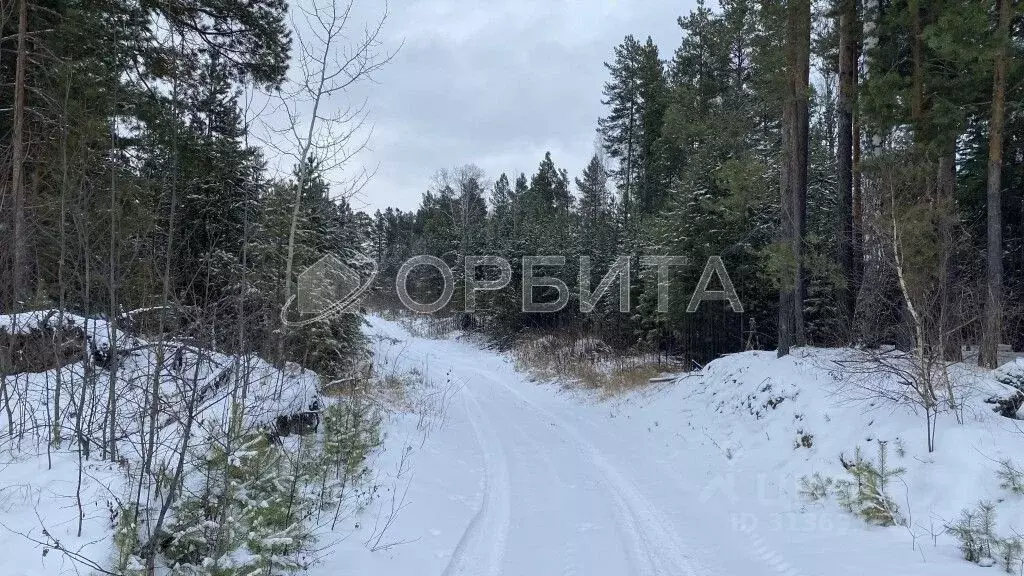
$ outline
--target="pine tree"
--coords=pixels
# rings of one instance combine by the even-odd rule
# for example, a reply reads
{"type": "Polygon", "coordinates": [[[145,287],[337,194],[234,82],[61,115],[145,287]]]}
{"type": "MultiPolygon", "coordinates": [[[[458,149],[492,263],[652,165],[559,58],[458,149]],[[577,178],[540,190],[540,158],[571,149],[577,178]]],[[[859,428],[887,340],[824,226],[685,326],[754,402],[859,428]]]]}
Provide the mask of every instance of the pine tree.
{"type": "Polygon", "coordinates": [[[1003,142],[1009,43],[1012,0],[996,0],[998,19],[996,30],[991,115],[989,123],[989,141],[987,183],[987,240],[986,253],[987,257],[983,333],[978,363],[989,368],[996,368],[999,363],[999,345],[1001,341],[1001,328],[1003,312],[1003,293],[1002,179],[1003,142]]]}
{"type": "Polygon", "coordinates": [[[644,215],[656,213],[663,203],[668,189],[668,170],[666,154],[662,146],[662,132],[668,101],[668,87],[664,70],[664,65],[659,55],[658,48],[649,36],[641,49],[638,70],[638,89],[641,105],[640,115],[639,168],[636,203],[638,214],[644,215]]]}
{"type": "Polygon", "coordinates": [[[491,204],[490,233],[490,248],[496,250],[501,250],[507,246],[514,229],[514,194],[507,175],[503,172],[496,181],[492,189],[490,200],[491,204]]]}
{"type": "Polygon", "coordinates": [[[791,345],[803,346],[806,342],[803,313],[804,299],[804,243],[807,193],[808,131],[809,114],[807,98],[809,75],[811,13],[809,0],[787,0],[786,53],[787,84],[782,121],[782,142],[783,154],[780,185],[782,213],[782,226],[781,241],[794,274],[785,280],[780,291],[778,356],[789,355],[791,345]]]}
{"type": "Polygon", "coordinates": [[[839,238],[837,259],[842,278],[838,297],[839,310],[848,341],[851,336],[852,318],[858,286],[855,265],[857,259],[854,226],[854,171],[853,162],[854,140],[858,135],[854,133],[854,109],[858,73],[859,33],[858,3],[854,0],[837,0],[835,10],[838,14],[838,59],[839,91],[837,107],[837,176],[836,193],[838,201],[839,238]]]}
{"type": "Polygon", "coordinates": [[[603,265],[607,264],[615,253],[615,237],[616,227],[614,207],[608,186],[608,174],[599,156],[594,155],[580,177],[575,178],[575,182],[579,195],[578,213],[581,254],[588,256],[603,265]]]}
{"type": "Polygon", "coordinates": [[[616,47],[614,63],[604,63],[611,76],[611,80],[605,84],[603,104],[609,107],[609,115],[599,120],[599,131],[603,139],[605,149],[611,158],[619,163],[614,172],[621,193],[624,219],[628,223],[633,200],[633,191],[639,166],[639,158],[641,126],[640,120],[641,112],[638,71],[640,45],[632,35],[628,35],[622,44],[616,47]]]}

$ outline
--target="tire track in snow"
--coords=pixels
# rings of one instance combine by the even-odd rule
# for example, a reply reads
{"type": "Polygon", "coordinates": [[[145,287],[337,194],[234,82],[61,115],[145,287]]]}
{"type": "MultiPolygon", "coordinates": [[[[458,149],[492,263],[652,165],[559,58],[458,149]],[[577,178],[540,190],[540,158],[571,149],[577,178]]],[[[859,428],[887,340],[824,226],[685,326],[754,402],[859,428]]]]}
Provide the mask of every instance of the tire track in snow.
{"type": "Polygon", "coordinates": [[[697,570],[691,557],[686,553],[671,525],[639,491],[634,483],[625,478],[605,457],[574,428],[562,422],[545,409],[536,405],[513,388],[487,372],[475,367],[467,367],[472,371],[497,384],[539,415],[550,422],[556,429],[561,430],[585,459],[592,463],[601,475],[599,480],[609,492],[616,506],[620,530],[625,531],[630,543],[632,560],[637,570],[635,574],[646,576],[706,576],[715,572],[703,566],[697,570]]]}
{"type": "MultiPolygon", "coordinates": [[[[562,479],[548,451],[544,449],[544,444],[529,433],[528,427],[524,427],[515,415],[507,415],[512,417],[503,418],[522,440],[522,445],[528,445],[532,447],[531,453],[540,459],[549,475],[549,480],[556,484],[562,483],[562,479]]],[[[581,552],[571,538],[567,538],[562,546],[562,567],[560,571],[552,572],[552,574],[559,574],[563,576],[587,576],[580,564],[581,552]]],[[[524,404],[522,408],[529,410],[530,408],[524,404]]],[[[500,416],[507,416],[503,412],[500,416]]],[[[495,416],[491,415],[491,422],[495,416]]]]}
{"type": "Polygon", "coordinates": [[[481,506],[471,519],[457,545],[442,575],[447,576],[500,576],[504,551],[509,529],[510,516],[509,477],[505,452],[497,436],[478,418],[482,408],[464,385],[461,392],[466,413],[484,457],[484,485],[481,506]]]}
{"type": "Polygon", "coordinates": [[[692,560],[680,544],[678,537],[667,521],[639,491],[633,483],[628,480],[593,447],[573,429],[556,422],[556,426],[567,434],[581,452],[585,453],[600,473],[602,482],[614,498],[620,519],[631,538],[637,561],[641,561],[647,566],[639,573],[650,576],[705,576],[710,573],[704,569],[697,571],[692,560]]]}
{"type": "MultiPolygon", "coordinates": [[[[695,566],[670,523],[638,489],[635,483],[625,478],[583,434],[547,410],[528,399],[508,384],[474,366],[473,371],[498,384],[524,405],[549,421],[556,428],[562,430],[572,443],[591,460],[603,475],[604,484],[610,491],[620,512],[616,514],[624,524],[619,526],[632,541],[634,560],[646,561],[646,569],[635,573],[645,576],[704,576],[721,573],[720,569],[699,565],[695,566]],[[658,552],[667,549],[673,551],[672,557],[684,561],[674,562],[658,552]]],[[[764,563],[765,567],[782,576],[806,576],[766,542],[755,529],[744,527],[739,531],[750,540],[753,555],[764,563]]]]}
{"type": "MultiPolygon", "coordinates": [[[[496,365],[479,356],[484,353],[496,359],[501,357],[470,344],[433,340],[422,348],[424,356],[451,367],[451,374],[462,380],[476,373],[496,390],[504,388],[507,394],[495,396],[475,385],[476,398],[468,391],[469,383],[463,382],[463,402],[485,461],[484,494],[480,506],[463,532],[442,573],[446,576],[495,576],[503,573],[503,567],[511,568],[515,531],[510,528],[508,502],[513,491],[507,468],[517,460],[507,460],[503,447],[516,446],[517,441],[498,433],[506,429],[490,418],[498,416],[521,436],[529,436],[532,446],[545,447],[553,427],[559,429],[555,441],[565,441],[588,465],[584,470],[606,495],[607,513],[619,534],[630,576],[724,576],[725,568],[716,561],[718,554],[730,554],[735,542],[723,549],[714,539],[707,541],[698,533],[683,539],[677,530],[684,530],[685,537],[690,535],[685,527],[676,524],[657,508],[619,466],[612,464],[581,429],[570,424],[588,425],[586,419],[575,422],[572,413],[561,416],[528,398],[514,387],[525,382],[512,366],[496,365]],[[518,420],[501,410],[510,399],[543,421],[541,427],[518,420]],[[494,472],[497,467],[503,468],[505,496],[494,496],[494,486],[498,485],[494,472]],[[503,500],[506,512],[504,521],[497,521],[494,510],[503,508],[492,503],[503,500]],[[484,412],[481,405],[486,399],[489,412],[484,412]],[[699,554],[699,561],[687,553],[699,554]]],[[[789,563],[754,529],[746,528],[732,535],[748,542],[745,555],[761,564],[757,569],[742,569],[734,574],[777,574],[781,576],[804,576],[803,572],[789,563]]],[[[662,462],[654,462],[655,467],[645,472],[665,474],[672,486],[685,487],[684,479],[662,462]]],[[[562,572],[555,570],[543,572],[565,576],[589,576],[577,572],[572,559],[574,550],[566,557],[562,572]]],[[[588,547],[584,557],[591,558],[595,550],[588,547]]],[[[420,340],[404,332],[403,337],[411,341],[420,340]]]]}
{"type": "Polygon", "coordinates": [[[775,571],[783,576],[804,576],[804,574],[787,562],[782,555],[770,547],[766,541],[759,535],[755,529],[745,527],[740,530],[747,535],[757,556],[775,571]]]}
{"type": "MultiPolygon", "coordinates": [[[[598,470],[598,476],[592,479],[603,488],[614,507],[612,514],[615,520],[615,530],[621,535],[628,561],[632,568],[630,572],[631,576],[655,576],[653,560],[654,556],[640,528],[638,519],[632,512],[619,492],[614,489],[603,475],[603,471],[598,470]]],[[[526,433],[513,417],[509,422],[513,428],[539,449],[534,452],[547,462],[551,462],[544,449],[544,443],[534,439],[526,433]]],[[[537,410],[536,407],[515,393],[517,405],[545,421],[545,414],[537,410]]],[[[596,467],[579,448],[575,441],[563,434],[567,443],[573,447],[581,459],[590,469],[596,467]]],[[[577,574],[576,570],[568,564],[575,551],[567,550],[566,562],[562,574],[566,576],[577,574]]],[[[472,370],[488,380],[494,380],[493,376],[476,369],[472,370]]],[[[546,433],[549,427],[543,426],[541,430],[546,433]]],[[[550,423],[554,428],[558,425],[550,423]]]]}

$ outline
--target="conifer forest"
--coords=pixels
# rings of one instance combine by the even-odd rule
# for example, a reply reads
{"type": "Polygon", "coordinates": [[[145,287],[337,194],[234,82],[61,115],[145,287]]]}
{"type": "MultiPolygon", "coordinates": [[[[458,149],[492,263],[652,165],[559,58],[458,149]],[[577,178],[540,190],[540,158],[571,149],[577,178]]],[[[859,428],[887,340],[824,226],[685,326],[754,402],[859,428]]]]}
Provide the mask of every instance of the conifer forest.
{"type": "Polygon", "coordinates": [[[970,575],[983,566],[1024,576],[1024,4],[1018,0],[545,0],[390,0],[0,0],[0,549],[0,575],[267,576],[280,574],[698,576],[893,574],[970,575]]]}

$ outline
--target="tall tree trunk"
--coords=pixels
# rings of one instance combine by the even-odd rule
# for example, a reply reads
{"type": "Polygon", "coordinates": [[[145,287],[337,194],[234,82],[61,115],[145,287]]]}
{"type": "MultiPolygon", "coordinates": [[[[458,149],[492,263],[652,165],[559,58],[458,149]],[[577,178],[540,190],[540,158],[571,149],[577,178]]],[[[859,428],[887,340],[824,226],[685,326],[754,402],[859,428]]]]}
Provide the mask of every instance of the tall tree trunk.
{"type": "MultiPolygon", "coordinates": [[[[911,319],[915,345],[922,359],[936,347],[941,348],[945,298],[948,290],[945,267],[941,265],[946,261],[946,247],[942,241],[942,229],[946,219],[944,214],[939,216],[939,243],[940,255],[938,321],[926,326],[924,318],[915,311],[915,307],[906,285],[899,254],[895,249],[898,243],[895,211],[897,210],[896,201],[893,197],[890,209],[893,213],[893,258],[899,273],[900,287],[904,297],[905,305],[911,319]]],[[[919,161],[930,162],[931,158],[927,148],[924,127],[924,51],[922,31],[922,20],[920,0],[909,0],[907,13],[909,20],[911,55],[911,78],[910,105],[914,142],[919,161]]],[[[944,186],[944,172],[940,163],[934,191],[925,191],[933,202],[941,197],[944,186]]]]}
{"type": "Polygon", "coordinates": [[[937,188],[937,200],[942,209],[938,225],[940,247],[941,253],[939,285],[940,306],[938,323],[939,335],[938,342],[939,352],[945,361],[962,361],[962,351],[960,334],[961,314],[953,293],[957,275],[953,257],[955,246],[953,241],[956,179],[956,142],[955,137],[945,143],[938,161],[937,188]]]}
{"type": "Polygon", "coordinates": [[[25,274],[27,259],[27,235],[25,216],[25,196],[24,167],[26,154],[25,131],[26,82],[28,23],[28,0],[20,0],[18,10],[17,50],[14,89],[14,101],[11,140],[12,167],[11,180],[12,204],[12,254],[10,310],[17,310],[26,297],[27,284],[25,274]]]}
{"type": "Polygon", "coordinates": [[[921,130],[924,112],[924,78],[922,18],[920,10],[919,0],[910,0],[908,4],[908,11],[911,22],[911,48],[912,66],[911,115],[915,132],[915,137],[919,142],[923,134],[921,130]]]}
{"type": "MultiPolygon", "coordinates": [[[[863,178],[861,166],[861,139],[862,133],[859,116],[855,109],[853,118],[852,141],[852,226],[852,250],[853,256],[852,281],[850,286],[851,334],[851,341],[856,341],[856,305],[857,297],[863,284],[864,253],[863,238],[864,223],[863,192],[863,178]]],[[[858,45],[857,59],[859,63],[860,47],[858,45]]]]}
{"type": "Polygon", "coordinates": [[[794,177],[791,182],[795,213],[797,217],[797,233],[794,241],[797,269],[794,315],[795,333],[795,341],[798,346],[807,345],[804,317],[804,307],[806,288],[806,280],[803,244],[806,236],[806,213],[808,178],[809,148],[809,80],[810,58],[811,16],[810,0],[801,0],[796,2],[795,27],[796,35],[793,89],[795,114],[795,128],[791,145],[793,149],[793,157],[796,164],[794,177]]]}
{"type": "Polygon", "coordinates": [[[983,334],[979,357],[980,366],[995,368],[998,364],[998,347],[1001,337],[1002,295],[1003,285],[1001,200],[1001,175],[1007,65],[1007,48],[1011,15],[1011,0],[997,0],[999,16],[997,30],[999,44],[995,55],[993,92],[989,130],[989,150],[987,172],[987,252],[986,287],[983,334]]]}
{"type": "MultiPolygon", "coordinates": [[[[781,126],[781,148],[784,154],[780,167],[780,245],[785,250],[791,250],[795,217],[789,192],[792,166],[789,160],[790,143],[792,139],[793,109],[787,100],[783,106],[783,114],[781,126]]],[[[778,334],[777,355],[781,357],[789,354],[792,343],[792,339],[795,298],[795,288],[789,284],[793,279],[783,276],[780,288],[778,318],[778,334]]]]}
{"type": "Polygon", "coordinates": [[[801,346],[806,344],[803,316],[804,286],[803,240],[806,224],[806,211],[809,113],[808,98],[811,11],[809,0],[789,0],[787,7],[786,72],[787,79],[783,113],[782,140],[784,155],[780,175],[780,187],[782,215],[782,231],[789,253],[794,260],[795,273],[790,287],[784,285],[780,293],[778,355],[788,355],[791,343],[801,346]]]}
{"type": "MultiPolygon", "coordinates": [[[[886,230],[892,226],[884,221],[880,186],[876,175],[859,171],[860,180],[856,181],[859,213],[857,237],[860,256],[859,277],[863,279],[858,288],[854,318],[856,340],[867,346],[876,346],[886,338],[882,328],[888,323],[885,295],[894,286],[892,276],[884,264],[887,250],[891,250],[886,244],[886,230]]],[[[864,0],[862,6],[863,37],[862,46],[863,53],[867,54],[878,45],[878,22],[882,19],[880,0],[864,0]]],[[[856,142],[857,167],[862,166],[864,160],[877,155],[882,146],[882,136],[862,125],[858,129],[863,134],[865,140],[856,142]]],[[[865,59],[865,76],[871,76],[870,61],[865,59]]]]}
{"type": "Polygon", "coordinates": [[[843,281],[839,293],[839,305],[846,332],[844,338],[849,341],[854,303],[855,286],[854,253],[854,210],[853,175],[854,131],[853,120],[857,74],[857,40],[856,36],[857,0],[840,0],[839,29],[839,88],[837,109],[837,190],[839,225],[840,232],[838,262],[843,281]]]}
{"type": "MultiPolygon", "coordinates": [[[[107,412],[108,424],[108,445],[104,448],[111,462],[117,459],[116,439],[117,419],[117,385],[119,362],[118,338],[119,322],[118,281],[119,267],[118,248],[119,244],[117,210],[117,170],[115,157],[116,153],[116,124],[111,121],[110,132],[111,137],[110,148],[110,195],[109,204],[110,220],[108,266],[108,275],[107,279],[109,292],[108,325],[109,356],[107,412]]],[[[117,92],[115,88],[115,101],[117,92]]]]}
{"type": "Polygon", "coordinates": [[[634,116],[634,111],[636,104],[632,102],[629,115],[628,128],[626,162],[626,175],[625,188],[622,196],[623,216],[623,230],[627,240],[631,237],[629,233],[631,202],[631,183],[633,168],[633,152],[634,116]]]}

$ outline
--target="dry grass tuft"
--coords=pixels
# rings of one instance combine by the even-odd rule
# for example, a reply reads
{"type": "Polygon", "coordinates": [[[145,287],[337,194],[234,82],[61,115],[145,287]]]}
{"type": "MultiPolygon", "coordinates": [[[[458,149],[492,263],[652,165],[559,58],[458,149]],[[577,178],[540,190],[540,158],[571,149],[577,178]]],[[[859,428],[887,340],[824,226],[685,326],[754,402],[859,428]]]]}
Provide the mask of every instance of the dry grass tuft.
{"type": "Polygon", "coordinates": [[[522,341],[514,347],[512,352],[517,368],[541,380],[557,380],[568,386],[596,391],[603,397],[610,397],[656,385],[651,381],[669,372],[678,372],[682,370],[681,366],[667,363],[653,354],[625,355],[617,353],[604,343],[593,338],[572,339],[547,335],[538,338],[522,341]]]}

